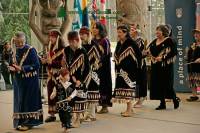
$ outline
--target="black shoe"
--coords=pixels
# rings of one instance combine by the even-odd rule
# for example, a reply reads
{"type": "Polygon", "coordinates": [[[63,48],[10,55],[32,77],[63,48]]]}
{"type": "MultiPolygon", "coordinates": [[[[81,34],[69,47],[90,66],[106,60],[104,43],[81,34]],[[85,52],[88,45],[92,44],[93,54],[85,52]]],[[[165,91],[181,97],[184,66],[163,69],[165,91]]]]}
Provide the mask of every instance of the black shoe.
{"type": "Polygon", "coordinates": [[[166,109],[166,105],[160,105],[154,110],[165,110],[166,109]]]}
{"type": "Polygon", "coordinates": [[[175,97],[177,98],[173,99],[174,107],[174,109],[178,109],[179,107],[180,98],[179,97],[175,97]]]}
{"type": "Polygon", "coordinates": [[[56,121],[56,117],[54,116],[48,116],[45,121],[46,123],[51,122],[52,122],[56,121]]]}
{"type": "Polygon", "coordinates": [[[198,101],[196,100],[200,99],[196,96],[190,96],[190,98],[186,99],[188,102],[198,101]]]}

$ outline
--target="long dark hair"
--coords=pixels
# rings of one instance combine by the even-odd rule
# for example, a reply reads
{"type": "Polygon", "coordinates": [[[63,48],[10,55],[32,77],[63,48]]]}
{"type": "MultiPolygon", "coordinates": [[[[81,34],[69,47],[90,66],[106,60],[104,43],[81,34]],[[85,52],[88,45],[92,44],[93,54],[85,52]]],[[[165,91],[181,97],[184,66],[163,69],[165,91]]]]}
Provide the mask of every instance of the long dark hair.
{"type": "Polygon", "coordinates": [[[107,35],[107,31],[105,25],[101,24],[103,23],[97,22],[94,24],[96,25],[96,29],[100,30],[99,31],[99,34],[101,38],[105,38],[107,35]]]}
{"type": "Polygon", "coordinates": [[[117,27],[117,30],[122,30],[123,33],[126,33],[126,38],[131,38],[130,35],[129,31],[130,31],[128,26],[124,25],[121,25],[117,27]]]}

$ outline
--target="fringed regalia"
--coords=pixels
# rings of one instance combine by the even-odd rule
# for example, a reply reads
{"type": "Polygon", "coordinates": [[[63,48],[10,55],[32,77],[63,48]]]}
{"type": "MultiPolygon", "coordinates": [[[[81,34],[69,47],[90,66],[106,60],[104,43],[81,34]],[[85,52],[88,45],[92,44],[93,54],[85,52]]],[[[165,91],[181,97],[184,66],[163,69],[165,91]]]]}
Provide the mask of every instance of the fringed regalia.
{"type": "Polygon", "coordinates": [[[53,114],[57,113],[56,108],[56,101],[57,103],[56,99],[50,99],[50,96],[53,91],[53,89],[56,85],[56,78],[57,78],[59,74],[58,73],[61,68],[62,67],[61,62],[63,58],[64,53],[64,49],[62,48],[57,48],[55,44],[55,46],[51,46],[50,44],[49,48],[50,47],[49,49],[47,58],[51,59],[52,61],[52,63],[47,65],[47,69],[48,75],[47,84],[48,100],[48,113],[50,114],[54,113],[53,114]]]}
{"type": "Polygon", "coordinates": [[[13,75],[14,95],[14,112],[13,117],[14,121],[14,128],[16,128],[21,125],[28,126],[35,126],[39,125],[43,123],[43,114],[41,98],[41,94],[39,86],[39,61],[36,50],[28,45],[25,45],[22,49],[17,49],[16,54],[16,61],[18,65],[22,67],[22,71],[14,73],[13,75]]]}
{"type": "MultiPolygon", "coordinates": [[[[147,95],[147,70],[145,58],[147,56],[143,55],[142,57],[141,68],[140,74],[138,74],[139,78],[138,76],[138,87],[136,91],[136,97],[138,98],[142,97],[146,97],[147,95]]],[[[144,40],[140,37],[135,40],[141,52],[142,54],[145,49],[144,40]]]]}
{"type": "Polygon", "coordinates": [[[200,58],[200,45],[198,45],[195,43],[193,43],[190,47],[188,51],[187,59],[189,60],[187,60],[188,64],[188,73],[189,87],[192,89],[196,88],[200,86],[200,63],[195,63],[195,59],[196,60],[200,58]]]}
{"type": "Polygon", "coordinates": [[[90,71],[91,79],[88,86],[87,91],[87,98],[88,104],[98,104],[99,102],[100,97],[99,88],[100,83],[99,74],[99,69],[100,57],[98,49],[97,51],[97,47],[95,43],[95,42],[92,41],[91,44],[85,44],[82,46],[86,49],[90,64],[91,72],[90,71]]]}
{"type": "Polygon", "coordinates": [[[104,38],[100,39],[95,39],[91,40],[93,41],[97,44],[97,48],[99,52],[100,56],[99,72],[100,86],[99,90],[100,92],[100,97],[99,104],[102,106],[112,106],[111,100],[112,96],[112,86],[111,69],[111,59],[110,61],[111,55],[110,43],[109,40],[107,38],[104,38]]]}
{"type": "Polygon", "coordinates": [[[158,46],[156,43],[156,38],[149,46],[149,47],[151,55],[151,72],[150,91],[150,98],[154,100],[169,99],[170,99],[174,98],[175,94],[173,86],[174,82],[174,76],[173,65],[175,61],[177,52],[176,45],[172,39],[168,37],[166,38],[165,38],[163,42],[161,42],[158,46]],[[157,57],[161,57],[161,61],[156,61],[155,58],[157,57]]]}
{"type": "Polygon", "coordinates": [[[117,44],[117,45],[114,56],[115,65],[116,79],[116,84],[113,96],[112,102],[123,103],[131,102],[135,96],[136,87],[136,83],[139,72],[138,70],[140,70],[141,64],[142,55],[136,43],[136,42],[129,38],[127,38],[125,42],[121,43],[120,40],[117,44]]]}
{"type": "Polygon", "coordinates": [[[71,81],[74,85],[75,87],[75,81],[74,83],[73,78],[74,76],[75,80],[79,80],[81,83],[80,87],[76,87],[76,89],[78,92],[77,96],[75,98],[75,104],[73,107],[73,111],[71,112],[78,113],[84,112],[87,106],[87,87],[89,83],[90,79],[91,78],[89,74],[90,70],[90,66],[88,58],[87,53],[83,47],[79,48],[74,51],[69,47],[71,46],[67,46],[64,51],[66,60],[66,65],[70,72],[71,77],[71,81]]]}
{"type": "Polygon", "coordinates": [[[62,123],[62,127],[69,128],[71,127],[71,121],[72,117],[71,112],[72,112],[72,108],[74,105],[74,97],[76,96],[76,92],[75,87],[71,84],[73,83],[66,81],[68,82],[63,82],[59,79],[57,79],[56,90],[56,96],[57,100],[56,107],[57,111],[59,114],[60,120],[62,123]],[[70,100],[72,101],[69,101],[65,100],[69,97],[73,98],[70,100]]]}

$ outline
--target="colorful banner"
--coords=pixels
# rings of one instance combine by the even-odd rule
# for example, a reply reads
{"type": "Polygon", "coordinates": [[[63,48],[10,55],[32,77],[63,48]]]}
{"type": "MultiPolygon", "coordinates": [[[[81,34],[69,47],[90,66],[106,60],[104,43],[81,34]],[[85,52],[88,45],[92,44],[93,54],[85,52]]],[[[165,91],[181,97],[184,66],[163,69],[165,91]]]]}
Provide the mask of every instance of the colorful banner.
{"type": "Polygon", "coordinates": [[[82,12],[81,5],[79,0],[74,0],[74,7],[75,17],[72,23],[72,30],[76,30],[80,29],[80,28],[82,25],[82,12]]]}
{"type": "Polygon", "coordinates": [[[198,3],[196,3],[196,29],[200,29],[200,2],[198,3]]]}
{"type": "Polygon", "coordinates": [[[88,6],[87,8],[88,4],[87,0],[82,0],[82,14],[83,12],[82,21],[82,26],[86,26],[89,27],[89,23],[88,12],[88,6]]]}
{"type": "Polygon", "coordinates": [[[65,8],[66,2],[68,1],[64,0],[61,0],[61,5],[59,10],[58,11],[58,17],[65,19],[63,18],[65,18],[67,14],[65,8]]]}
{"type": "Polygon", "coordinates": [[[93,20],[95,20],[96,22],[97,18],[97,5],[96,0],[92,0],[92,16],[93,20]]]}
{"type": "Polygon", "coordinates": [[[105,15],[106,9],[106,0],[102,0],[99,2],[101,2],[100,15],[99,13],[100,17],[100,21],[102,24],[106,25],[106,13],[105,15]]]}
{"type": "Polygon", "coordinates": [[[165,14],[166,24],[170,24],[172,26],[173,36],[175,39],[177,43],[177,47],[178,53],[177,57],[174,71],[175,77],[174,87],[177,91],[182,92],[187,92],[192,91],[188,88],[187,73],[187,69],[186,60],[187,54],[186,50],[189,45],[193,42],[192,29],[196,28],[195,27],[195,0],[166,0],[164,1],[165,7],[165,14]]]}

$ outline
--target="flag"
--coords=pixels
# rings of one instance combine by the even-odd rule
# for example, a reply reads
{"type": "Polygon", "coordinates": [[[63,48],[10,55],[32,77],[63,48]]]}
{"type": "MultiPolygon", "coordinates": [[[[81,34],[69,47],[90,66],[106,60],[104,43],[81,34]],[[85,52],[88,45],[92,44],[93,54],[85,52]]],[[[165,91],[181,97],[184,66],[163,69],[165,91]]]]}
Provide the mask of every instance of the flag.
{"type": "Polygon", "coordinates": [[[80,2],[79,0],[74,0],[74,7],[75,15],[74,19],[72,23],[72,30],[76,30],[80,29],[80,28],[82,24],[82,11],[81,7],[80,2]]]}
{"type": "Polygon", "coordinates": [[[196,29],[199,29],[200,31],[200,3],[196,3],[196,29]]]}
{"type": "Polygon", "coordinates": [[[95,24],[95,23],[97,20],[97,5],[96,0],[92,0],[92,12],[91,23],[91,27],[90,28],[91,32],[93,32],[93,28],[95,24]]]}
{"type": "Polygon", "coordinates": [[[66,13],[65,7],[67,0],[61,0],[61,5],[58,11],[58,17],[61,18],[65,18],[67,14],[66,13]]]}
{"type": "Polygon", "coordinates": [[[101,5],[101,9],[99,10],[101,10],[100,17],[100,22],[105,25],[106,25],[106,13],[105,15],[106,9],[106,0],[102,0],[100,1],[101,5]]]}
{"type": "Polygon", "coordinates": [[[86,26],[89,27],[89,21],[88,14],[88,10],[87,3],[88,5],[87,0],[82,0],[82,14],[83,12],[82,17],[82,26],[86,26]]]}
{"type": "Polygon", "coordinates": [[[92,16],[93,20],[97,20],[97,7],[96,0],[93,0],[92,3],[92,16]]]}

